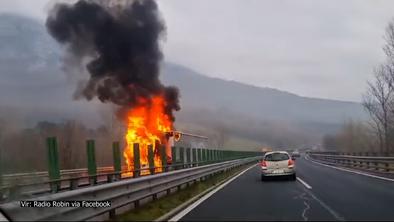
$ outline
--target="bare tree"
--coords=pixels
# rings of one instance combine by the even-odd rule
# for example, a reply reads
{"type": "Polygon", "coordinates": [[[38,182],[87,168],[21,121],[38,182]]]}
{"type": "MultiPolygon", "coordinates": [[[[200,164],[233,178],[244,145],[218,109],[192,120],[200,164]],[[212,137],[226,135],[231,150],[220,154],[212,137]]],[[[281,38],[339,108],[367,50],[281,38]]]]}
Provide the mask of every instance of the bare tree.
{"type": "Polygon", "coordinates": [[[391,126],[391,117],[393,113],[393,108],[392,104],[394,91],[394,85],[393,83],[394,79],[391,75],[391,71],[387,65],[381,65],[374,70],[374,81],[369,81],[367,90],[363,97],[363,105],[370,115],[373,123],[374,128],[379,139],[380,144],[381,152],[389,152],[391,146],[390,142],[389,137],[391,126]]]}
{"type": "Polygon", "coordinates": [[[368,87],[367,91],[363,97],[363,105],[370,115],[373,128],[378,138],[381,152],[388,152],[393,151],[394,137],[394,101],[393,97],[394,91],[394,19],[387,25],[384,36],[385,44],[383,50],[386,56],[386,61],[374,70],[375,77],[374,81],[368,83],[368,87]]]}
{"type": "Polygon", "coordinates": [[[385,34],[384,39],[386,42],[387,43],[383,46],[383,50],[391,64],[394,60],[394,19],[387,25],[385,34]]]}

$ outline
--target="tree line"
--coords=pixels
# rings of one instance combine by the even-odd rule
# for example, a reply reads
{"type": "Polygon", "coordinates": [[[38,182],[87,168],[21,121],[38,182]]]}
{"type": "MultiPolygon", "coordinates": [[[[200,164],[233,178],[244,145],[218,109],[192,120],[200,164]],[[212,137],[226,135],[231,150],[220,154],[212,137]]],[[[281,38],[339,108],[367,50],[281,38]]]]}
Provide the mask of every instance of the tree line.
{"type": "Polygon", "coordinates": [[[112,142],[117,141],[124,142],[122,129],[116,130],[112,127],[102,125],[93,129],[87,127],[79,121],[75,120],[67,120],[60,122],[53,122],[43,121],[39,122],[33,127],[14,130],[7,130],[7,123],[0,120],[0,164],[2,173],[28,172],[37,171],[46,171],[48,166],[47,155],[46,138],[55,136],[57,138],[60,168],[65,169],[86,168],[87,164],[86,143],[86,139],[95,139],[96,159],[98,166],[109,166],[113,165],[112,142]]]}

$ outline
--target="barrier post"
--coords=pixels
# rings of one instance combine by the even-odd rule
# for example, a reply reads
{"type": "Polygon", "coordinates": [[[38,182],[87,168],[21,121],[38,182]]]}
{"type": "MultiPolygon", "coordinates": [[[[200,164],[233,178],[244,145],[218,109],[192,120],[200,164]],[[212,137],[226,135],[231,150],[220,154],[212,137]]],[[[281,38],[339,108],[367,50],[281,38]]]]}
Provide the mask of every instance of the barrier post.
{"type": "Polygon", "coordinates": [[[153,145],[148,145],[148,160],[150,173],[152,176],[155,172],[154,157],[153,145]]]}
{"type": "Polygon", "coordinates": [[[121,165],[121,158],[120,151],[119,142],[113,142],[113,161],[113,165],[115,173],[115,178],[116,180],[120,180],[121,176],[121,170],[122,172],[121,165]]]}
{"type": "Polygon", "coordinates": [[[141,171],[140,156],[140,152],[139,145],[138,143],[134,143],[133,146],[133,165],[134,163],[133,170],[133,177],[135,178],[140,176],[141,175],[141,171]]]}
{"type": "MultiPolygon", "coordinates": [[[[60,179],[60,172],[59,161],[56,137],[51,137],[47,138],[48,161],[48,171],[50,180],[56,180],[60,179]]],[[[50,187],[51,185],[51,191],[54,193],[58,192],[60,188],[60,183],[58,182],[51,182],[50,187]]]]}
{"type": "Polygon", "coordinates": [[[88,167],[88,172],[90,184],[92,185],[97,183],[97,175],[96,177],[97,172],[97,168],[95,156],[95,144],[94,140],[88,140],[86,141],[87,149],[88,167]]]}

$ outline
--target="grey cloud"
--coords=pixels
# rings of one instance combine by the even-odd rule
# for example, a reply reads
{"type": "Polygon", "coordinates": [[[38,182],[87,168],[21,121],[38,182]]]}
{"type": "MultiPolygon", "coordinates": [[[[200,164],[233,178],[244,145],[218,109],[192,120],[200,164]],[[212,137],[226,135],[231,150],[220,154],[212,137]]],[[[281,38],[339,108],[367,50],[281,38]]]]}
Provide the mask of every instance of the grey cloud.
{"type": "MultiPolygon", "coordinates": [[[[166,60],[184,65],[211,76],[239,81],[254,85],[277,88],[306,96],[312,96],[344,100],[359,101],[365,88],[365,81],[371,77],[373,67],[384,60],[381,48],[384,42],[383,37],[385,26],[394,15],[394,1],[388,0],[295,0],[171,0],[159,1],[159,5],[167,25],[167,39],[162,44],[166,60]]],[[[0,1],[0,11],[10,11],[45,18],[48,5],[53,4],[51,0],[28,1],[0,1]]]]}

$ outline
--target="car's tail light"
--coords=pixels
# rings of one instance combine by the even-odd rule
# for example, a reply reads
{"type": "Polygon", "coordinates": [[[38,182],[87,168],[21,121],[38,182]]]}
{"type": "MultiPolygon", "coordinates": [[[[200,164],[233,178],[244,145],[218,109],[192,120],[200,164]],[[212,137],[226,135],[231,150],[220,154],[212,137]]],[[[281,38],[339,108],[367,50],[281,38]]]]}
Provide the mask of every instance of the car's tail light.
{"type": "Polygon", "coordinates": [[[260,165],[261,165],[262,170],[263,169],[267,169],[267,165],[265,160],[262,160],[260,165]]]}
{"type": "Polygon", "coordinates": [[[288,164],[288,168],[293,168],[294,166],[294,161],[291,159],[289,159],[288,164]]]}

